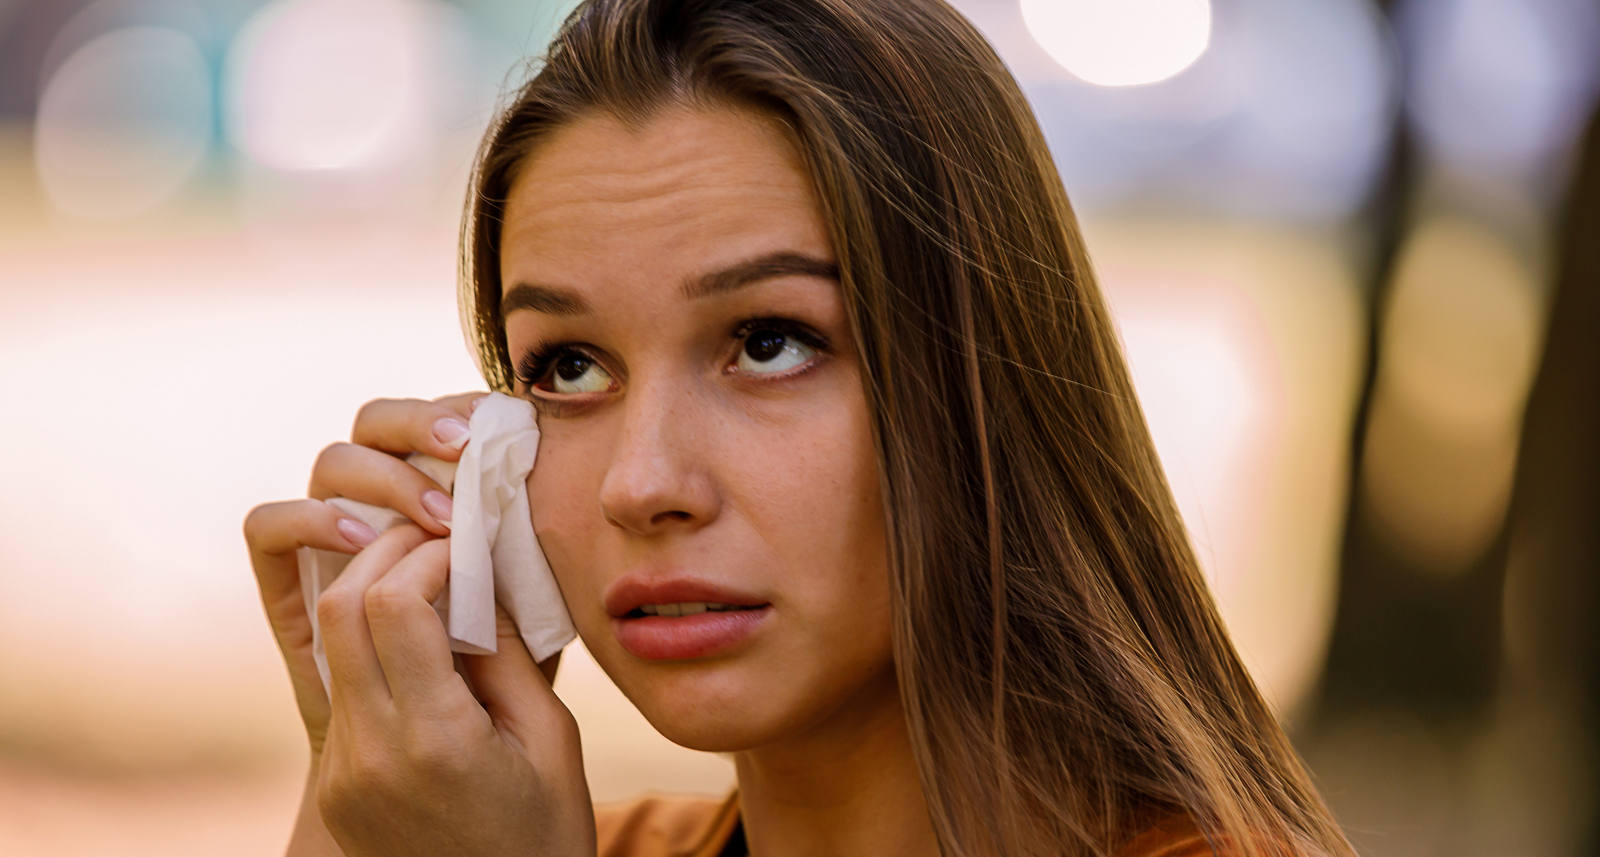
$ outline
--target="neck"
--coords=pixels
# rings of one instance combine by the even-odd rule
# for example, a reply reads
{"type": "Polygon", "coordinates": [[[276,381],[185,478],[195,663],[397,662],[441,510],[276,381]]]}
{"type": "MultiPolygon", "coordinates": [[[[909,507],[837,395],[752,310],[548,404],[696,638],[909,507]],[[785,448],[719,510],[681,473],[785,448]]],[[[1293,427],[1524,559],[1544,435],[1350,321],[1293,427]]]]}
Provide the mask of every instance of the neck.
{"type": "Polygon", "coordinates": [[[886,857],[933,854],[938,850],[912,754],[892,667],[883,681],[875,683],[858,700],[839,709],[815,727],[778,744],[738,752],[735,759],[741,817],[749,853],[755,857],[794,857],[819,854],[886,857]]]}

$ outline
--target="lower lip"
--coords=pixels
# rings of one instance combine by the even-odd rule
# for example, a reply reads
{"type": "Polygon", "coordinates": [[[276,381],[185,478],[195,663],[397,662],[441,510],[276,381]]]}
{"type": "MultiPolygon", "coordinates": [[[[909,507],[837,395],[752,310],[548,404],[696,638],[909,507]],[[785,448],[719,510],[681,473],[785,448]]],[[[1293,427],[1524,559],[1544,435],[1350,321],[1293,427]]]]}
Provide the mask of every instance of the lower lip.
{"type": "Polygon", "coordinates": [[[747,639],[766,619],[772,610],[770,604],[757,609],[729,611],[710,611],[682,617],[652,616],[612,619],[614,632],[621,645],[629,652],[641,658],[656,660],[689,659],[720,653],[747,639]]]}

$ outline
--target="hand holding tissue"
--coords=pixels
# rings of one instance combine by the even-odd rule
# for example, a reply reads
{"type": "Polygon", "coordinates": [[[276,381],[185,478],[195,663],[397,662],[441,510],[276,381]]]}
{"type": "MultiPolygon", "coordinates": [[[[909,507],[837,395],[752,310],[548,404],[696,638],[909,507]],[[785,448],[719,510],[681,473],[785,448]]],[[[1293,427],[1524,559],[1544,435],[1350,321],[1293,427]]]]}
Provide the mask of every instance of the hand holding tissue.
{"type": "MultiPolygon", "coordinates": [[[[532,404],[497,392],[482,399],[470,418],[470,439],[456,464],[414,452],[407,461],[451,491],[453,505],[448,588],[434,605],[449,636],[453,652],[485,655],[496,651],[496,600],[506,608],[535,662],[543,662],[577,636],[559,588],[533,532],[526,483],[537,454],[539,435],[532,404]]],[[[297,554],[302,592],[313,632],[314,658],[325,689],[331,685],[322,636],[316,616],[315,602],[353,557],[338,552],[302,547],[297,554]]],[[[331,498],[327,502],[381,532],[410,520],[400,512],[344,498],[331,498]]]]}

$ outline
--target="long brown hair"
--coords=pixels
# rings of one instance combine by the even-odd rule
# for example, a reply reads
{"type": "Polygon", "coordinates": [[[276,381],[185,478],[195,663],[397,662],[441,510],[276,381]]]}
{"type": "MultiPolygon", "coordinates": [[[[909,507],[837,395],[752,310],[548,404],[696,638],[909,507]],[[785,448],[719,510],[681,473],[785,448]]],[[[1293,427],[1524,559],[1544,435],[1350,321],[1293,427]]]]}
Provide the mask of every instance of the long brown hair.
{"type": "Polygon", "coordinates": [[[1204,583],[1154,450],[1065,191],[1033,114],[1003,62],[967,21],[940,0],[588,0],[565,21],[539,71],[501,112],[480,148],[462,226],[462,318],[490,387],[508,391],[511,373],[499,310],[499,241],[504,202],[518,167],[551,129],[597,108],[636,124],[665,103],[740,103],[769,111],[788,125],[806,161],[832,235],[873,425],[888,541],[896,670],[921,782],[941,850],[947,857],[1106,853],[1162,812],[1189,813],[1214,843],[1251,856],[1287,844],[1294,853],[1344,855],[1353,853],[1233,648],[1204,583]]]}

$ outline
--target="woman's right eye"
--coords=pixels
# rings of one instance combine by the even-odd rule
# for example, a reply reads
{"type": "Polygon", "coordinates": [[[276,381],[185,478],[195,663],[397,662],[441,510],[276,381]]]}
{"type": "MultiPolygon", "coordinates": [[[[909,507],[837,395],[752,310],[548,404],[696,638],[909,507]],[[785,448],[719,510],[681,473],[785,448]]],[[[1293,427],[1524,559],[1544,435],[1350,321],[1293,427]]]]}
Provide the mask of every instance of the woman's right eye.
{"type": "Polygon", "coordinates": [[[610,376],[591,359],[585,355],[575,352],[568,352],[555,361],[553,367],[554,384],[563,382],[576,385],[575,389],[561,389],[557,387],[553,392],[572,393],[604,392],[611,387],[610,376]]]}
{"type": "Polygon", "coordinates": [[[562,394],[578,394],[596,392],[605,392],[612,387],[612,378],[588,355],[560,346],[536,351],[525,358],[522,364],[521,380],[534,390],[562,394]],[[550,375],[551,389],[537,386],[550,375]]]}

